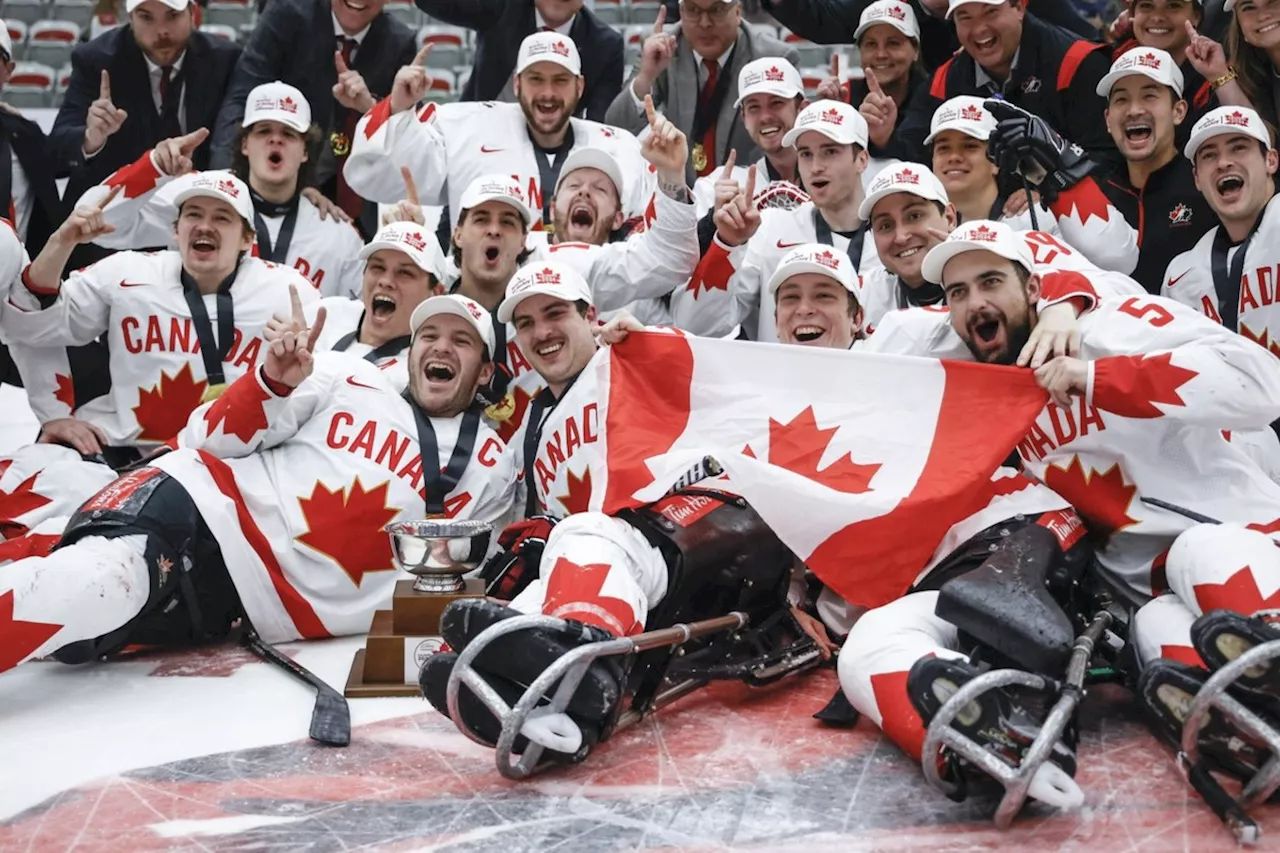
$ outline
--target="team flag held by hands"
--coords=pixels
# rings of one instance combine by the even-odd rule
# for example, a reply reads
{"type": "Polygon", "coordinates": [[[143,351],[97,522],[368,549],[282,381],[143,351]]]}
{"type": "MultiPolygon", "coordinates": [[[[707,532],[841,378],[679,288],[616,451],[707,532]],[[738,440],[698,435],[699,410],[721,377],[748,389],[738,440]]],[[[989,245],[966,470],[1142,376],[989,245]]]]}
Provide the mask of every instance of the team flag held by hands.
{"type": "Polygon", "coordinates": [[[850,602],[874,608],[902,596],[914,582],[950,526],[988,504],[992,477],[1048,399],[1029,370],[969,363],[693,337],[675,331],[657,330],[635,333],[596,360],[600,431],[592,508],[610,513],[658,500],[706,455],[722,465],[731,491],[742,496],[818,577],[850,602]]]}

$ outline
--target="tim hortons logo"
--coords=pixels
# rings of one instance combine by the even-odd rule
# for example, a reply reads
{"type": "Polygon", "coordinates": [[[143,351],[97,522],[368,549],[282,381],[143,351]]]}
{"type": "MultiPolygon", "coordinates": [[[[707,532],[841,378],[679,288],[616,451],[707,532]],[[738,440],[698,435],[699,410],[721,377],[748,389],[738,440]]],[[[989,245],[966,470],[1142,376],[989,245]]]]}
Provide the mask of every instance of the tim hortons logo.
{"type": "Polygon", "coordinates": [[[1224,124],[1242,127],[1249,127],[1249,118],[1238,110],[1223,117],[1224,124]]]}
{"type": "Polygon", "coordinates": [[[813,260],[819,264],[833,270],[838,270],[839,261],[829,249],[820,253],[815,253],[813,260]]]}
{"type": "Polygon", "coordinates": [[[990,242],[995,242],[997,239],[997,233],[985,226],[980,226],[969,233],[968,238],[975,241],[990,242]]]}
{"type": "Polygon", "coordinates": [[[470,300],[465,300],[464,304],[473,317],[478,321],[482,319],[482,315],[478,305],[470,300]]]}
{"type": "Polygon", "coordinates": [[[919,184],[920,180],[918,175],[909,169],[902,169],[896,176],[896,182],[915,185],[919,184]]]}
{"type": "Polygon", "coordinates": [[[557,41],[551,45],[551,50],[558,55],[565,57],[569,57],[569,50],[567,44],[562,41],[557,41]]]}
{"type": "Polygon", "coordinates": [[[560,286],[561,282],[561,275],[550,268],[545,268],[542,270],[534,273],[534,283],[538,285],[560,286]]]}
{"type": "Polygon", "coordinates": [[[832,108],[823,112],[821,116],[821,120],[826,123],[837,125],[841,125],[843,121],[843,117],[837,109],[832,108]]]}
{"type": "Polygon", "coordinates": [[[239,190],[235,183],[229,180],[224,180],[220,179],[217,183],[217,189],[222,192],[234,198],[238,198],[239,194],[239,190]]]}
{"type": "Polygon", "coordinates": [[[425,250],[426,242],[421,232],[415,231],[410,231],[403,234],[402,241],[407,245],[419,251],[425,250]]]}
{"type": "Polygon", "coordinates": [[[962,119],[975,122],[981,122],[983,119],[983,110],[975,105],[970,105],[962,108],[960,115],[962,119]]]}
{"type": "Polygon", "coordinates": [[[884,13],[887,16],[900,21],[905,21],[905,11],[900,5],[894,5],[887,8],[884,13]]]}
{"type": "Polygon", "coordinates": [[[293,101],[291,97],[284,97],[279,103],[279,109],[284,112],[293,113],[297,113],[297,104],[293,101]]]}
{"type": "Polygon", "coordinates": [[[784,82],[785,75],[783,71],[775,65],[764,72],[763,79],[768,82],[784,82]]]}
{"type": "Polygon", "coordinates": [[[1137,57],[1137,65],[1143,67],[1159,70],[1161,66],[1161,60],[1153,53],[1149,53],[1137,57]]]}

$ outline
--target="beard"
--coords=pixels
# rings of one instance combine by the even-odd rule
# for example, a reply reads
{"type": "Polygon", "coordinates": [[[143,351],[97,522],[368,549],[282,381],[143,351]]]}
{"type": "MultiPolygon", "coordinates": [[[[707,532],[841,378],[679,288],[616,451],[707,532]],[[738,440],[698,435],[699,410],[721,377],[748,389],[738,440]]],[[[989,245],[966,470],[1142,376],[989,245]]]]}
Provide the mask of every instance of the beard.
{"type": "Polygon", "coordinates": [[[426,381],[419,363],[418,368],[410,371],[409,382],[409,391],[414,403],[430,417],[452,417],[466,410],[475,400],[478,387],[478,377],[481,366],[479,365],[470,370],[461,370],[453,391],[446,399],[437,394],[427,397],[426,381]]]}
{"type": "Polygon", "coordinates": [[[968,330],[968,336],[964,342],[977,362],[984,363],[1012,366],[1029,340],[1032,331],[1029,309],[1024,309],[1020,315],[1010,319],[1004,313],[997,310],[989,311],[975,317],[968,330]],[[997,350],[982,346],[976,331],[977,326],[993,320],[1002,324],[1005,336],[1004,344],[997,350]]]}
{"type": "Polygon", "coordinates": [[[577,105],[576,99],[571,103],[561,99],[555,99],[555,105],[560,110],[553,126],[544,128],[541,123],[547,118],[539,115],[534,108],[534,101],[521,98],[520,105],[525,116],[527,124],[538,132],[546,134],[555,134],[559,132],[568,124],[577,105]]]}

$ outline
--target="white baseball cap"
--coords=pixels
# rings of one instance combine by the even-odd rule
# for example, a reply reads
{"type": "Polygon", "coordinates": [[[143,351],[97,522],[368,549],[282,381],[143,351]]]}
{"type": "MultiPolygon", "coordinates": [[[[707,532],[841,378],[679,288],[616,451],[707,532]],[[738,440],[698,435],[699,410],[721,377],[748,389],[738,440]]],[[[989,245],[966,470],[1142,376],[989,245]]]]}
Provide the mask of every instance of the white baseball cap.
{"type": "Polygon", "coordinates": [[[480,304],[469,298],[459,294],[435,295],[421,302],[412,313],[410,321],[410,333],[415,336],[421,324],[431,317],[443,314],[449,314],[463,318],[475,329],[487,350],[488,359],[492,359],[494,354],[494,342],[493,325],[490,313],[480,304]]]}
{"type": "Polygon", "coordinates": [[[608,176],[613,183],[621,198],[624,184],[621,169],[616,159],[606,150],[594,147],[582,147],[574,149],[566,158],[554,189],[558,192],[560,185],[570,173],[579,169],[588,168],[596,169],[608,176]]]}
{"type": "Polygon", "coordinates": [[[842,144],[857,144],[866,149],[868,142],[868,127],[866,121],[854,107],[847,103],[833,100],[820,100],[806,106],[799,114],[793,127],[784,135],[782,144],[792,148],[801,134],[810,131],[819,132],[836,142],[842,144]]]}
{"type": "Polygon", "coordinates": [[[216,170],[189,173],[176,179],[164,187],[163,197],[179,209],[186,200],[197,197],[206,197],[223,201],[231,205],[251,228],[254,224],[254,213],[249,188],[245,183],[229,171],[216,170]]]}
{"type": "Polygon", "coordinates": [[[843,286],[848,291],[856,295],[858,286],[858,274],[850,258],[844,251],[818,243],[810,243],[793,248],[783,256],[768,283],[769,293],[775,294],[784,282],[793,276],[806,273],[816,273],[832,279],[843,286]]]}
{"type": "Polygon", "coordinates": [[[567,264],[554,261],[537,261],[521,267],[508,283],[503,301],[497,309],[497,319],[503,323],[511,322],[515,309],[522,300],[535,295],[547,295],[570,302],[584,301],[590,304],[594,304],[590,287],[581,274],[567,264]]]}
{"type": "Polygon", "coordinates": [[[775,95],[784,98],[794,98],[804,93],[803,81],[797,69],[786,59],[771,57],[765,57],[751,61],[743,66],[739,74],[738,83],[739,96],[734,106],[738,108],[748,96],[761,93],[775,95]]]}
{"type": "Polygon", "coordinates": [[[857,42],[866,30],[876,25],[885,24],[891,25],[907,36],[918,41],[920,37],[918,22],[912,7],[906,3],[899,0],[878,0],[869,5],[861,14],[858,26],[854,34],[854,41],[857,42]]]}
{"type": "Polygon", "coordinates": [[[510,176],[499,174],[490,174],[478,177],[469,184],[460,199],[460,212],[473,208],[490,201],[500,201],[513,207],[519,212],[526,226],[532,224],[533,216],[525,201],[523,192],[518,182],[510,176]]]}
{"type": "MultiPolygon", "coordinates": [[[[176,11],[185,11],[189,6],[189,0],[156,0],[163,5],[176,11]]],[[[140,6],[146,0],[127,0],[126,5],[126,13],[130,14],[140,6]]]]}
{"type": "Polygon", "coordinates": [[[933,247],[923,261],[921,272],[926,281],[941,285],[943,271],[947,263],[954,257],[969,251],[986,250],[1020,265],[1029,272],[1034,272],[1034,260],[1025,240],[1004,223],[991,220],[974,220],[954,229],[945,241],[933,247]]]}
{"type": "Polygon", "coordinates": [[[1121,79],[1135,74],[1145,76],[1162,85],[1169,86],[1181,97],[1184,85],[1184,77],[1178,65],[1169,53],[1157,48],[1138,47],[1126,51],[1114,61],[1109,72],[1100,79],[1095,90],[1099,96],[1108,97],[1114,84],[1121,79]]]}
{"type": "Polygon", "coordinates": [[[1224,106],[1208,112],[1193,127],[1188,141],[1184,149],[1184,156],[1193,161],[1198,148],[1211,137],[1232,134],[1242,134],[1258,140],[1270,149],[1272,145],[1269,133],[1261,117],[1255,110],[1246,107],[1224,106]]]}
{"type": "Polygon", "coordinates": [[[996,118],[984,107],[984,98],[973,96],[957,96],[946,101],[936,109],[931,119],[930,133],[923,143],[929,145],[943,131],[955,130],[982,141],[987,141],[997,125],[996,118]]]}
{"type": "Polygon", "coordinates": [[[908,193],[945,205],[949,203],[949,197],[942,183],[930,169],[918,163],[900,162],[884,168],[877,174],[868,188],[868,193],[861,203],[858,216],[865,221],[870,218],[874,207],[878,201],[887,196],[898,193],[908,193]]]}
{"type": "Polygon", "coordinates": [[[11,60],[13,59],[13,51],[12,40],[6,23],[0,19],[0,49],[2,49],[7,57],[11,60]]]}
{"type": "Polygon", "coordinates": [[[949,0],[947,11],[944,17],[949,20],[958,7],[971,3],[981,3],[985,5],[1003,5],[1008,0],[949,0]]]}
{"type": "Polygon", "coordinates": [[[370,242],[363,247],[358,256],[362,260],[366,260],[376,252],[385,249],[403,252],[422,270],[432,275],[436,281],[442,281],[446,275],[446,262],[435,234],[412,222],[392,222],[382,227],[370,242]]]}
{"type": "Polygon", "coordinates": [[[555,32],[539,31],[528,36],[521,42],[514,74],[519,75],[531,65],[541,62],[552,62],[565,68],[577,76],[581,76],[581,60],[576,44],[568,37],[555,32]]]}
{"type": "Polygon", "coordinates": [[[279,81],[258,85],[249,94],[246,100],[242,127],[249,127],[260,121],[275,121],[285,125],[301,133],[306,133],[311,126],[311,108],[303,93],[295,87],[279,81]]]}

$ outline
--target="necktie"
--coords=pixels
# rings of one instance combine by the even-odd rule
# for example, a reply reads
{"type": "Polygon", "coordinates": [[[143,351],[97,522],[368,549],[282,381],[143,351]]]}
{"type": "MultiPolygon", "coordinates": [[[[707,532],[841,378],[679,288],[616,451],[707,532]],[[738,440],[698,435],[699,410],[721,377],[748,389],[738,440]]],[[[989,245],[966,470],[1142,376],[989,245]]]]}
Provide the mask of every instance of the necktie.
{"type": "Polygon", "coordinates": [[[161,77],[159,85],[159,90],[162,104],[167,100],[172,74],[172,66],[163,66],[161,69],[161,77]]]}
{"type": "MultiPolygon", "coordinates": [[[[343,138],[333,144],[337,170],[337,204],[357,222],[363,209],[363,199],[349,187],[343,174],[343,166],[348,155],[360,116],[357,112],[337,105],[334,126],[343,138]]],[[[336,40],[344,62],[348,68],[352,67],[352,58],[358,44],[354,38],[339,36],[336,40]]]]}
{"type": "MultiPolygon", "coordinates": [[[[698,171],[699,176],[704,176],[713,170],[716,166],[716,125],[718,116],[712,116],[701,141],[705,152],[706,162],[704,167],[698,171]]],[[[715,90],[718,79],[719,65],[716,59],[704,59],[703,64],[707,72],[707,76],[699,95],[699,105],[703,110],[708,109],[715,90]]]]}
{"type": "Polygon", "coordinates": [[[161,139],[175,138],[182,135],[178,106],[181,95],[181,81],[176,81],[172,66],[162,66],[159,84],[159,90],[161,99],[160,114],[160,129],[161,139]]]}

